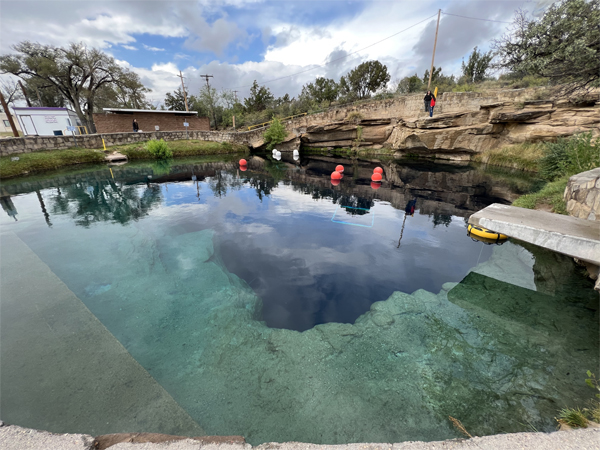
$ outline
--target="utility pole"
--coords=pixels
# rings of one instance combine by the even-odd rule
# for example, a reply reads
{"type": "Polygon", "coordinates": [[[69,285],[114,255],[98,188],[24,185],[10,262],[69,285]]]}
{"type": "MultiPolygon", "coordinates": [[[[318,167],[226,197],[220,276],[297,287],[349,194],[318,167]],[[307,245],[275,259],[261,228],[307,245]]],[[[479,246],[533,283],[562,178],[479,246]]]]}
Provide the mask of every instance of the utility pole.
{"type": "MultiPolygon", "coordinates": [[[[234,92],[235,100],[235,104],[239,103],[238,102],[237,95],[238,91],[236,90],[232,91],[234,92]]],[[[235,115],[232,116],[233,126],[234,130],[236,129],[235,120],[235,115]]]]}
{"type": "Polygon", "coordinates": [[[186,110],[187,111],[189,111],[187,99],[187,97],[183,80],[182,72],[180,70],[180,74],[177,76],[181,78],[182,88],[186,110]]]}
{"type": "Polygon", "coordinates": [[[28,107],[31,107],[31,104],[28,97],[24,87],[21,81],[19,80],[18,82],[20,86],[27,104],[28,107]]]}
{"type": "Polygon", "coordinates": [[[199,76],[205,78],[207,86],[207,93],[209,97],[211,103],[211,107],[213,118],[214,123],[215,125],[215,129],[217,129],[217,123],[214,111],[213,101],[212,96],[210,93],[210,88],[209,81],[208,79],[214,75],[201,75],[199,76]]]}
{"type": "Polygon", "coordinates": [[[432,57],[432,60],[430,72],[428,84],[428,90],[430,90],[431,83],[433,71],[435,54],[437,41],[439,25],[441,10],[440,8],[438,11],[438,16],[436,30],[434,45],[432,57]]]}
{"type": "Polygon", "coordinates": [[[4,97],[0,91],[0,102],[4,111],[5,111],[8,120],[12,130],[15,137],[19,137],[19,134],[13,120],[12,115],[4,98],[4,97]]]}

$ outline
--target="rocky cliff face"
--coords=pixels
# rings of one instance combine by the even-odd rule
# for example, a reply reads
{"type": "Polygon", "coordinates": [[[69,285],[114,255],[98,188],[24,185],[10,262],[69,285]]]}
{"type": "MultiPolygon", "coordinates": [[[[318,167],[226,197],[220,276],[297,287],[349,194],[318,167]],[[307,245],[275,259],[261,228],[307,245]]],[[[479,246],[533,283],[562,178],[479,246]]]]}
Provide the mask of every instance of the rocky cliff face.
{"type": "Polygon", "coordinates": [[[309,147],[347,147],[356,146],[394,149],[401,154],[419,154],[451,159],[469,159],[471,154],[502,147],[510,144],[551,140],[581,132],[592,131],[595,135],[599,135],[600,115],[600,104],[592,99],[582,104],[574,104],[567,101],[499,102],[480,105],[477,110],[452,112],[438,114],[431,118],[427,117],[372,119],[362,120],[354,123],[343,121],[308,126],[301,135],[302,144],[309,147]]]}
{"type": "MultiPolygon", "coordinates": [[[[535,90],[524,90],[497,91],[486,93],[445,93],[440,96],[432,119],[424,112],[421,94],[395,99],[337,108],[322,113],[306,116],[286,124],[289,133],[285,143],[281,145],[284,150],[301,144],[307,147],[368,147],[378,149],[385,148],[395,150],[400,154],[419,154],[449,159],[469,159],[471,154],[502,147],[513,143],[544,141],[581,132],[591,131],[596,135],[600,135],[600,96],[597,92],[579,103],[573,103],[566,100],[526,101],[536,95],[535,90]]],[[[260,135],[250,144],[256,148],[264,144],[260,135]]]]}

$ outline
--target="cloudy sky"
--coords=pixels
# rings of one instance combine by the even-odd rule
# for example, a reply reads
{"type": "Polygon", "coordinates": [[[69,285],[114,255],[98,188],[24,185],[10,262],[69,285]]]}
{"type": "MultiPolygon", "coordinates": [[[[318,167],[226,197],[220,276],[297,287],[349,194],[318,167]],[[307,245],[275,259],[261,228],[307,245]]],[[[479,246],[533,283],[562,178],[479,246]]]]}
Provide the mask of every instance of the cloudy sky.
{"type": "Polygon", "coordinates": [[[204,80],[199,75],[212,74],[211,85],[219,89],[237,90],[240,97],[246,96],[254,79],[264,84],[277,96],[298,94],[304,84],[319,76],[337,79],[362,62],[376,58],[386,64],[393,80],[416,73],[420,75],[430,66],[438,8],[442,10],[435,65],[442,66],[444,73],[458,73],[461,61],[475,46],[487,50],[491,40],[505,32],[517,8],[522,8],[537,16],[552,2],[548,0],[410,0],[364,1],[318,0],[291,1],[237,0],[206,1],[202,0],[68,1],[1,0],[0,5],[0,54],[11,52],[11,46],[24,40],[56,45],[80,42],[102,49],[139,74],[144,84],[153,90],[149,97],[156,103],[162,102],[166,93],[180,86],[179,70],[183,71],[189,93],[196,94],[204,80]],[[464,16],[488,20],[476,20],[456,16],[464,16]]]}

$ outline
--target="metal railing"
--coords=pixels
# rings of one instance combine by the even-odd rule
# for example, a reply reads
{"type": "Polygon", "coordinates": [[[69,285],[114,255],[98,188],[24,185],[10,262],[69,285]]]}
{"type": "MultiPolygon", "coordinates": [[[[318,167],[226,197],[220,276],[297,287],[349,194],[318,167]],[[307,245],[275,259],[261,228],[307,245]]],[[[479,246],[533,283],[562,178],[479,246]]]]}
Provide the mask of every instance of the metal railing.
{"type": "MultiPolygon", "coordinates": [[[[249,132],[251,129],[255,128],[260,128],[265,126],[273,122],[273,120],[270,121],[261,123],[250,126],[247,127],[249,132]]],[[[298,114],[286,117],[279,119],[277,119],[281,121],[294,118],[296,117],[303,116],[309,114],[305,112],[305,113],[298,114]]]]}

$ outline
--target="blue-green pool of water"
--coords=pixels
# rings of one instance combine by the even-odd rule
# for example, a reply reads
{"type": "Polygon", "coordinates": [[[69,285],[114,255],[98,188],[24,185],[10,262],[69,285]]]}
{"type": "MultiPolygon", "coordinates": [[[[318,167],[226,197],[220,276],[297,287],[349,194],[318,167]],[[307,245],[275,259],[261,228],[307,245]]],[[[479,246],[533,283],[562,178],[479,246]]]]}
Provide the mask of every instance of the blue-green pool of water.
{"type": "MultiPolygon", "coordinates": [[[[591,398],[583,382],[585,371],[598,366],[597,297],[571,260],[514,242],[491,247],[466,237],[466,217],[492,202],[508,203],[533,183],[525,177],[467,165],[432,164],[415,161],[357,161],[316,156],[280,163],[265,157],[251,159],[248,171],[241,171],[234,161],[187,161],[164,165],[138,164],[20,180],[2,184],[2,233],[14,233],[64,282],[136,360],[208,434],[243,434],[252,443],[292,440],[317,443],[382,442],[456,437],[447,416],[458,417],[473,435],[525,430],[528,422],[539,429],[551,430],[557,409],[591,398]],[[382,188],[373,189],[368,178],[378,163],[385,169],[382,188]],[[339,186],[332,186],[328,175],[339,162],[347,168],[339,186]],[[410,214],[410,202],[416,200],[414,214],[410,214]]],[[[28,417],[26,427],[40,423],[34,412],[2,410],[3,419],[28,417]]],[[[55,424],[56,431],[90,432],[72,423],[55,424]]],[[[97,433],[115,431],[119,424],[94,428],[97,433]]],[[[2,322],[6,337],[17,324],[2,322]]],[[[2,380],[2,394],[10,389],[10,380],[2,380]]]]}

